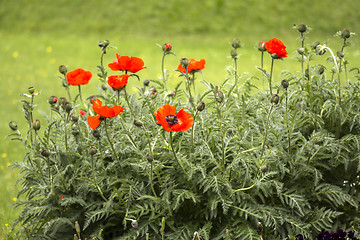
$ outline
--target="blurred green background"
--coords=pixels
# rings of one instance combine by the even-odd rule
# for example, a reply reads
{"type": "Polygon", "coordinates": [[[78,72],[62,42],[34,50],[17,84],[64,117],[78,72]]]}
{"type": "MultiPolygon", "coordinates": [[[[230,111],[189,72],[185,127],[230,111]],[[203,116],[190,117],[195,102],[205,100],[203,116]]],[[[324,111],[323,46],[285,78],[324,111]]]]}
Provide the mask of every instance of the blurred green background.
{"type": "MultiPolygon", "coordinates": [[[[59,97],[67,95],[58,77],[58,66],[64,64],[71,70],[80,67],[93,72],[93,78],[88,85],[83,87],[84,95],[96,94],[100,82],[96,78],[96,67],[99,63],[101,51],[97,46],[98,41],[107,39],[118,49],[110,49],[104,60],[105,65],[115,59],[115,53],[140,57],[144,59],[146,69],[138,73],[141,78],[155,79],[160,77],[162,51],[156,44],[171,43],[177,56],[167,56],[165,66],[171,73],[170,81],[173,86],[180,80],[175,71],[181,57],[200,59],[205,58],[207,62],[201,78],[214,83],[222,82],[227,77],[225,68],[232,64],[230,53],[230,42],[235,36],[240,39],[243,46],[239,51],[239,73],[257,74],[256,66],[260,65],[260,56],[255,47],[259,41],[266,41],[275,37],[281,39],[287,47],[290,56],[283,61],[277,61],[274,70],[275,81],[280,82],[279,74],[282,69],[298,71],[300,66],[296,59],[296,50],[300,44],[296,39],[299,35],[292,25],[304,23],[312,28],[305,43],[310,43],[316,40],[326,44],[337,51],[342,42],[333,35],[338,31],[347,28],[352,32],[359,33],[360,23],[359,0],[304,0],[300,1],[286,0],[279,1],[267,0],[215,0],[211,1],[175,0],[162,1],[156,0],[107,1],[89,0],[85,1],[65,0],[0,0],[0,100],[1,104],[0,147],[0,239],[5,239],[11,229],[10,225],[19,212],[9,206],[16,200],[17,188],[14,182],[21,176],[9,166],[13,161],[22,161],[24,154],[21,144],[4,138],[11,133],[7,123],[15,119],[25,135],[26,123],[21,112],[20,93],[26,92],[28,87],[33,86],[42,94],[35,100],[42,111],[46,112],[48,97],[55,95],[59,97]]],[[[350,67],[357,66],[360,53],[358,46],[358,36],[352,37],[353,47],[345,50],[346,57],[350,60],[350,67]]],[[[135,80],[131,82],[132,87],[141,84],[135,80]]],[[[265,68],[269,69],[269,58],[265,62],[265,68]]],[[[35,118],[42,118],[36,110],[35,118]]],[[[77,94],[77,88],[73,88],[73,94],[77,94]]]]}

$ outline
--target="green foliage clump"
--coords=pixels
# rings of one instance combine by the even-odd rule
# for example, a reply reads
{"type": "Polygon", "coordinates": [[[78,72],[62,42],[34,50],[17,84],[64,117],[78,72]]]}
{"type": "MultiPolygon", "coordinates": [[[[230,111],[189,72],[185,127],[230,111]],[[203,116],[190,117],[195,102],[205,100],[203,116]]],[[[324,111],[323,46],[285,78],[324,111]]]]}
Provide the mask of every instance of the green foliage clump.
{"type": "MultiPolygon", "coordinates": [[[[15,224],[23,226],[23,234],[30,239],[72,239],[85,237],[99,239],[231,239],[281,239],[299,234],[310,239],[323,230],[352,229],[360,231],[359,209],[360,139],[360,84],[350,80],[348,73],[360,74],[358,68],[347,69],[349,64],[341,54],[337,58],[325,44],[313,48],[304,44],[305,38],[301,32],[302,51],[299,60],[303,67],[300,73],[282,72],[283,81],[272,88],[274,95],[258,90],[252,83],[255,77],[247,74],[238,75],[236,61],[238,55],[233,56],[234,66],[229,67],[229,76],[218,86],[202,80],[207,89],[204,93],[196,93],[195,84],[199,69],[194,74],[180,73],[184,80],[173,89],[167,89],[168,74],[163,68],[161,80],[146,81],[131,95],[124,89],[117,91],[106,85],[108,73],[101,60],[98,76],[102,84],[97,95],[82,99],[81,92],[74,98],[49,98],[50,113],[43,113],[46,122],[34,121],[37,92],[32,88],[23,104],[23,109],[30,128],[24,138],[13,122],[11,138],[22,142],[27,150],[24,160],[13,164],[22,171],[20,198],[16,205],[24,210],[15,224]],[[183,132],[168,132],[158,125],[154,113],[166,103],[191,113],[194,122],[188,130],[183,132]],[[126,110],[115,117],[101,118],[101,125],[93,131],[87,122],[87,117],[94,115],[90,99],[100,98],[106,106],[121,105],[126,110]],[[318,70],[323,66],[310,64],[313,58],[325,59],[327,52],[335,68],[318,70]]],[[[265,79],[275,82],[271,73],[259,67],[265,79]]],[[[64,66],[62,69],[63,86],[68,90],[64,66]]],[[[164,49],[163,60],[171,52],[164,49]]],[[[101,59],[107,50],[103,45],[101,59]]],[[[348,45],[348,38],[344,38],[344,47],[348,45]]],[[[182,58],[182,64],[189,64],[182,58]]],[[[130,75],[140,78],[136,73],[130,75]]]]}

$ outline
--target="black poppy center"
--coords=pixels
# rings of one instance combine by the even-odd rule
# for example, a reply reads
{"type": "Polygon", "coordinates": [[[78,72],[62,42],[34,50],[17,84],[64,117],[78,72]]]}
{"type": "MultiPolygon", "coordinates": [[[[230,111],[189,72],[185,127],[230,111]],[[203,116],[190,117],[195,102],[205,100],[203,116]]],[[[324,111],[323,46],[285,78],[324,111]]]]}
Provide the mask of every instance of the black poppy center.
{"type": "Polygon", "coordinates": [[[178,118],[176,116],[172,115],[168,115],[166,118],[166,120],[168,123],[170,127],[171,127],[177,123],[178,122],[178,118]]]}

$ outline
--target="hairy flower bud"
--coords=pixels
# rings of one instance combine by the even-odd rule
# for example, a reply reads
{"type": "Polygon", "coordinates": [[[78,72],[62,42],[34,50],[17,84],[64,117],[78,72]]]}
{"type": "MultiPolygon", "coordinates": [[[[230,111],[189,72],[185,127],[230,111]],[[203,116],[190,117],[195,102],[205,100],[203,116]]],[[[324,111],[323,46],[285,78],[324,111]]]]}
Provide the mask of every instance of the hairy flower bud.
{"type": "Polygon", "coordinates": [[[145,79],[143,82],[144,87],[145,86],[149,86],[150,80],[149,79],[145,79]]]}
{"type": "Polygon", "coordinates": [[[67,67],[64,65],[60,65],[59,68],[59,72],[64,75],[66,75],[67,71],[67,67]]]}
{"type": "Polygon", "coordinates": [[[38,120],[34,120],[32,123],[33,129],[36,131],[40,129],[41,127],[40,121],[38,120]]]}
{"type": "Polygon", "coordinates": [[[310,75],[309,74],[309,69],[305,69],[305,73],[304,74],[307,79],[309,79],[310,75]]]}
{"type": "Polygon", "coordinates": [[[223,92],[219,91],[216,91],[215,94],[215,99],[218,103],[222,103],[224,99],[224,95],[223,92]]]}
{"type": "Polygon", "coordinates": [[[132,220],[131,225],[133,228],[137,228],[138,226],[138,221],[136,220],[132,220]]]}
{"type": "Polygon", "coordinates": [[[275,94],[273,94],[270,99],[270,102],[274,104],[278,104],[280,100],[280,99],[279,95],[275,94]]]}
{"type": "Polygon", "coordinates": [[[289,86],[289,82],[285,79],[281,81],[281,84],[284,89],[287,89],[289,86]]]}
{"type": "Polygon", "coordinates": [[[344,29],[341,33],[341,37],[345,39],[349,38],[351,35],[350,31],[348,29],[344,29]]]}
{"type": "Polygon", "coordinates": [[[47,149],[42,149],[40,152],[41,155],[45,157],[49,157],[50,155],[50,151],[47,149]]]}
{"type": "Polygon", "coordinates": [[[69,113],[72,109],[72,107],[71,103],[67,102],[65,104],[64,102],[64,107],[65,111],[69,113]]]}
{"type": "Polygon", "coordinates": [[[11,121],[10,123],[9,121],[9,126],[11,130],[16,131],[18,128],[18,126],[16,122],[15,121],[11,121]]]}
{"type": "Polygon", "coordinates": [[[75,124],[78,120],[78,116],[76,115],[71,115],[71,121],[75,122],[75,124]]]}
{"type": "Polygon", "coordinates": [[[341,51],[337,51],[337,55],[339,59],[345,58],[344,57],[344,53],[341,51]]]}
{"type": "Polygon", "coordinates": [[[89,154],[92,156],[96,154],[97,152],[97,150],[95,146],[90,146],[89,150],[89,154]]]}
{"type": "Polygon", "coordinates": [[[297,51],[300,55],[303,55],[305,50],[304,48],[298,48],[297,51]]]}
{"type": "Polygon", "coordinates": [[[93,136],[97,139],[99,139],[101,135],[100,131],[96,129],[94,129],[92,133],[93,136]]]}
{"type": "Polygon", "coordinates": [[[102,90],[106,91],[107,89],[106,85],[104,84],[102,84],[101,87],[102,90]]]}
{"type": "Polygon", "coordinates": [[[200,101],[197,106],[197,111],[201,112],[202,111],[204,110],[206,105],[205,104],[203,101],[200,101]]]}
{"type": "Polygon", "coordinates": [[[241,47],[241,43],[239,39],[238,38],[234,38],[232,41],[232,44],[231,44],[233,48],[235,48],[236,49],[241,47]]]}
{"type": "Polygon", "coordinates": [[[267,51],[265,47],[265,43],[267,42],[263,41],[260,41],[258,44],[258,49],[260,52],[264,52],[267,51]]]}
{"type": "Polygon", "coordinates": [[[187,69],[187,68],[189,64],[189,60],[186,58],[182,58],[180,61],[181,66],[185,69],[187,69]]]}
{"type": "Polygon", "coordinates": [[[233,59],[236,59],[238,56],[238,54],[235,48],[231,49],[231,50],[230,54],[233,59]]]}
{"type": "Polygon", "coordinates": [[[134,122],[133,122],[135,126],[140,127],[144,126],[143,125],[143,122],[141,120],[135,119],[134,118],[134,122]]]}
{"type": "Polygon", "coordinates": [[[149,153],[147,153],[145,157],[147,161],[151,163],[154,159],[153,155],[149,153]]]}
{"type": "Polygon", "coordinates": [[[57,103],[57,98],[55,96],[51,96],[48,100],[49,104],[53,105],[57,103]]]}
{"type": "Polygon", "coordinates": [[[29,87],[28,90],[29,93],[32,94],[35,92],[35,88],[33,87],[29,87]]]}
{"type": "Polygon", "coordinates": [[[150,93],[150,97],[151,99],[155,99],[158,94],[158,92],[154,87],[153,89],[150,93]]]}
{"type": "Polygon", "coordinates": [[[63,106],[64,106],[65,103],[68,102],[66,98],[62,97],[60,97],[59,102],[60,105],[63,106]]]}
{"type": "Polygon", "coordinates": [[[261,172],[265,173],[269,171],[270,170],[270,166],[267,164],[265,164],[265,165],[261,167],[261,172]]]}
{"type": "Polygon", "coordinates": [[[300,24],[297,29],[300,33],[302,33],[306,32],[307,28],[308,27],[304,24],[300,24]]]}
{"type": "Polygon", "coordinates": [[[314,51],[316,49],[319,44],[320,46],[320,42],[318,41],[314,41],[311,45],[311,47],[314,51]]]}
{"type": "Polygon", "coordinates": [[[162,46],[162,50],[165,52],[169,52],[173,49],[172,48],[171,44],[167,43],[162,46]]]}
{"type": "Polygon", "coordinates": [[[321,75],[323,74],[325,69],[324,66],[323,67],[322,65],[317,68],[317,72],[320,76],[321,75]]]}

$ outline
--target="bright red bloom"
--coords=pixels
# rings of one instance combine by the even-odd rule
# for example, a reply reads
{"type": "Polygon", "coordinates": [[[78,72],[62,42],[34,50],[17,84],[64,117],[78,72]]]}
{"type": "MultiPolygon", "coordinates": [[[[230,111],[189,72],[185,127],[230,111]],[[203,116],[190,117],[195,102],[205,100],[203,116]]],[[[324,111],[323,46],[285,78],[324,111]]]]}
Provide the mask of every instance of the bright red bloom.
{"type": "Polygon", "coordinates": [[[85,70],[81,68],[77,68],[79,69],[76,69],[67,73],[66,75],[68,84],[73,85],[87,85],[92,76],[92,73],[89,71],[85,71],[85,70]]]}
{"type": "Polygon", "coordinates": [[[126,86],[128,82],[129,75],[128,74],[125,74],[121,75],[117,75],[109,76],[108,79],[108,85],[114,89],[115,90],[120,90],[126,86]]]}
{"type": "Polygon", "coordinates": [[[176,115],[176,107],[168,104],[166,104],[158,109],[154,114],[155,115],[157,120],[157,124],[159,124],[167,131],[178,132],[182,132],[186,131],[193,125],[194,121],[192,115],[184,111],[183,107],[176,115]]]}
{"type": "Polygon", "coordinates": [[[134,73],[135,73],[145,68],[144,65],[144,63],[142,59],[137,57],[121,56],[117,54],[116,53],[117,60],[114,60],[113,63],[108,64],[108,67],[112,69],[114,71],[128,71],[134,73]]]}
{"type": "MultiPolygon", "coordinates": [[[[189,64],[187,68],[187,72],[190,73],[194,71],[198,71],[204,69],[205,67],[205,63],[206,63],[205,59],[200,59],[202,60],[197,61],[194,59],[189,59],[189,64]]],[[[186,73],[185,69],[180,63],[177,69],[178,70],[184,73],[186,73]]]]}
{"type": "Polygon", "coordinates": [[[277,39],[278,38],[274,38],[265,43],[265,47],[268,52],[268,53],[272,54],[276,54],[277,57],[282,58],[287,57],[287,54],[286,47],[281,40],[277,39]]]}
{"type": "Polygon", "coordinates": [[[123,108],[120,106],[114,105],[114,106],[110,108],[106,106],[102,106],[102,101],[99,99],[92,100],[93,105],[93,109],[96,113],[100,115],[101,116],[89,116],[87,121],[89,125],[92,129],[96,129],[100,124],[106,117],[116,117],[119,113],[124,112],[124,108],[123,108]]]}
{"type": "Polygon", "coordinates": [[[80,110],[79,113],[81,116],[85,116],[86,114],[86,112],[82,110],[80,110]]]}

